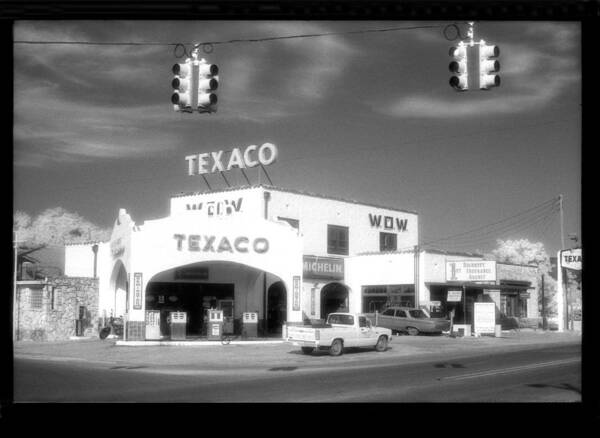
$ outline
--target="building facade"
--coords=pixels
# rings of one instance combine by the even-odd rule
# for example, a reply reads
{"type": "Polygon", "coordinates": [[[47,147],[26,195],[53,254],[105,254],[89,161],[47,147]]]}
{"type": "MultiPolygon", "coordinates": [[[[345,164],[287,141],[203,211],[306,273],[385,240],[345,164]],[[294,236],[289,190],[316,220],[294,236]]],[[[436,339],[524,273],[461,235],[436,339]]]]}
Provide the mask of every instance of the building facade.
{"type": "Polygon", "coordinates": [[[125,337],[130,340],[138,340],[169,337],[169,317],[172,312],[185,312],[187,336],[205,336],[207,309],[221,309],[224,314],[223,331],[239,334],[243,316],[249,312],[257,314],[260,333],[278,335],[284,324],[324,318],[333,311],[372,312],[388,305],[425,306],[439,313],[445,313],[450,306],[444,296],[448,288],[463,287],[464,309],[473,301],[489,295],[501,307],[537,316],[536,282],[524,278],[527,267],[518,272],[499,267],[500,276],[484,286],[477,282],[451,282],[444,276],[448,260],[484,260],[479,256],[418,251],[418,216],[415,212],[267,186],[257,186],[202,193],[180,194],[171,198],[169,216],[136,224],[124,208],[120,210],[109,242],[81,245],[67,245],[65,255],[65,275],[98,278],[98,317],[124,316],[126,322],[125,337]],[[507,284],[513,274],[524,282],[507,284]],[[519,301],[511,300],[516,290],[519,301]],[[529,295],[519,293],[525,289],[529,295]]]}

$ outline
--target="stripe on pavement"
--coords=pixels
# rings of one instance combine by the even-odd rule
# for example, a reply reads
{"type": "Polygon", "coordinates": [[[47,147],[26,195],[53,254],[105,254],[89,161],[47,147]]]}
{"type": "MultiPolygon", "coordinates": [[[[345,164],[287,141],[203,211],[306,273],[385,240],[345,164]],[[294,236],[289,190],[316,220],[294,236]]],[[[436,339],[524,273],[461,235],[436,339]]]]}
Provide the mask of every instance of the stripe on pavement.
{"type": "Polygon", "coordinates": [[[514,367],[484,371],[466,374],[438,378],[438,380],[461,380],[495,375],[516,372],[545,367],[561,365],[580,362],[581,358],[572,358],[568,359],[558,360],[555,361],[532,364],[514,367]]]}

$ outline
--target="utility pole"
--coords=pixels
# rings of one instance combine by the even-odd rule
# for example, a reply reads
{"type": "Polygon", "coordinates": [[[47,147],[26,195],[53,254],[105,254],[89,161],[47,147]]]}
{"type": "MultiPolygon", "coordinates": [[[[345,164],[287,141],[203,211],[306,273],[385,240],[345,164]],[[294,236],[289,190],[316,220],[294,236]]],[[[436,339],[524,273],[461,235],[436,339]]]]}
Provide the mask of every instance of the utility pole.
{"type": "Polygon", "coordinates": [[[13,342],[17,340],[17,335],[18,325],[17,321],[18,313],[17,290],[17,281],[18,259],[18,233],[14,230],[14,266],[13,289],[13,342]]]}
{"type": "Polygon", "coordinates": [[[565,249],[564,232],[564,228],[563,207],[563,194],[559,195],[559,200],[560,218],[560,222],[561,242],[561,249],[563,250],[565,249]]]}
{"type": "Polygon", "coordinates": [[[568,279],[566,275],[567,274],[565,270],[562,265],[562,253],[565,249],[564,232],[563,202],[563,196],[561,193],[559,196],[560,228],[561,236],[561,250],[559,253],[558,262],[559,260],[558,267],[560,270],[563,291],[562,295],[563,301],[563,322],[565,329],[568,329],[568,323],[569,319],[568,310],[568,279]]]}
{"type": "Polygon", "coordinates": [[[542,308],[542,326],[543,330],[547,330],[547,321],[546,314],[545,297],[544,278],[544,274],[542,274],[541,279],[541,288],[542,308]]]}

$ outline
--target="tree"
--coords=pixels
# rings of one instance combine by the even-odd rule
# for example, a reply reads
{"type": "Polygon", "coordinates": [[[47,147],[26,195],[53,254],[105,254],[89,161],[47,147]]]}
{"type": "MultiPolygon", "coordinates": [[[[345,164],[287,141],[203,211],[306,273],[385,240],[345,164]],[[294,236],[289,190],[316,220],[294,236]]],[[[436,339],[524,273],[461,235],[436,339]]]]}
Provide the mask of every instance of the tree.
{"type": "Polygon", "coordinates": [[[32,220],[28,214],[19,210],[14,214],[13,223],[14,230],[18,232],[19,240],[25,242],[26,246],[59,245],[63,245],[66,243],[82,243],[88,241],[104,241],[109,239],[110,235],[110,229],[104,229],[88,221],[77,213],[70,212],[61,207],[56,207],[45,210],[32,220]]]}
{"type": "MultiPolygon", "coordinates": [[[[550,258],[545,250],[543,243],[539,242],[535,243],[526,239],[514,240],[503,240],[499,239],[497,242],[498,247],[492,251],[492,257],[501,262],[529,265],[534,265],[538,267],[540,274],[544,275],[544,290],[546,313],[547,316],[557,316],[557,311],[556,295],[557,289],[556,281],[549,275],[551,268],[550,258]]],[[[541,293],[538,293],[538,304],[541,312],[542,298],[541,293]]]]}

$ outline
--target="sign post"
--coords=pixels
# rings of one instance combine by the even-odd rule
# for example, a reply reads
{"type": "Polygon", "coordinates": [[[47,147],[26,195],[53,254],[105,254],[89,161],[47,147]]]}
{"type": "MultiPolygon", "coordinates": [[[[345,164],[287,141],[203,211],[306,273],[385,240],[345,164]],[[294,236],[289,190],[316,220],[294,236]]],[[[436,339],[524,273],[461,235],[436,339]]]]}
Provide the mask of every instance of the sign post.
{"type": "Polygon", "coordinates": [[[558,262],[557,271],[557,282],[558,292],[557,297],[558,319],[558,331],[562,331],[565,329],[571,329],[570,324],[569,300],[568,291],[568,275],[567,270],[574,270],[578,271],[582,270],[582,248],[576,248],[572,249],[558,251],[557,258],[558,262]]]}

